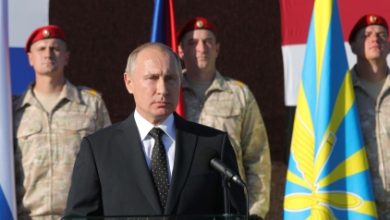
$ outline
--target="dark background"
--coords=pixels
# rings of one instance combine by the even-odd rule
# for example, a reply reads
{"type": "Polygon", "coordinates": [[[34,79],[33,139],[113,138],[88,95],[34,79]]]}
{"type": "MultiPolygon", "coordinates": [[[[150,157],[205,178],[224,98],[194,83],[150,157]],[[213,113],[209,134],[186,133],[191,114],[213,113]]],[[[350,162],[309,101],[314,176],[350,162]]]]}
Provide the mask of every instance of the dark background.
{"type": "MultiPolygon", "coordinates": [[[[281,45],[279,1],[275,0],[246,0],[242,1],[232,0],[175,0],[176,21],[178,29],[188,20],[196,16],[203,16],[208,18],[216,24],[221,45],[221,49],[217,65],[222,74],[238,79],[246,83],[254,94],[261,109],[267,127],[270,144],[273,167],[271,201],[270,212],[267,219],[281,219],[284,185],[286,168],[284,163],[286,155],[286,146],[288,146],[287,130],[289,111],[284,105],[283,70],[281,45]]],[[[123,81],[123,75],[127,58],[130,52],[139,45],[149,41],[154,1],[150,0],[52,0],[50,4],[49,20],[51,24],[61,25],[67,36],[67,40],[71,53],[70,65],[66,68],[66,75],[75,85],[84,85],[94,88],[102,93],[113,122],[125,119],[134,108],[133,98],[127,93],[123,81]]]]}

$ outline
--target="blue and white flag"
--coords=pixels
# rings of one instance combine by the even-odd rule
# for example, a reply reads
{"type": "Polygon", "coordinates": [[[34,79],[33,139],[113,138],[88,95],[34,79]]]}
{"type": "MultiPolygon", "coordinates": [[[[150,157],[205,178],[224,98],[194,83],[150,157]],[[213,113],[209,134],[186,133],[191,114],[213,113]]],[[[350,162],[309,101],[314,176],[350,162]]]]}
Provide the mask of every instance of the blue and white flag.
{"type": "Polygon", "coordinates": [[[11,220],[16,219],[16,214],[14,170],[14,162],[12,138],[12,115],[11,98],[10,75],[9,53],[8,40],[8,4],[7,0],[1,0],[0,9],[0,77],[0,220],[11,220]]]}
{"type": "Polygon", "coordinates": [[[28,62],[26,54],[24,50],[25,45],[30,33],[38,27],[45,25],[48,25],[49,17],[49,0],[12,0],[8,2],[9,14],[9,35],[10,57],[11,72],[12,92],[13,95],[19,95],[23,93],[31,82],[35,79],[34,73],[28,62]]]}

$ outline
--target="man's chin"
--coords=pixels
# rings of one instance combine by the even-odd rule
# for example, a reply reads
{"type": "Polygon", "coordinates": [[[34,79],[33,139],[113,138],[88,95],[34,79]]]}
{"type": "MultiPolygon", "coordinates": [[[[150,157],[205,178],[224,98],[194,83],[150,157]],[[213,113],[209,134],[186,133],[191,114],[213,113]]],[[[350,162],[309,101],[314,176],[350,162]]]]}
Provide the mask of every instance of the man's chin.
{"type": "Polygon", "coordinates": [[[158,117],[165,117],[172,113],[175,110],[171,108],[159,108],[161,109],[157,109],[155,112],[155,115],[158,117]]]}
{"type": "Polygon", "coordinates": [[[154,113],[153,119],[154,117],[154,122],[161,123],[167,119],[167,117],[173,112],[166,111],[168,112],[159,112],[155,114],[154,113]]]}
{"type": "Polygon", "coordinates": [[[199,61],[198,60],[197,65],[199,69],[203,69],[207,67],[209,62],[204,60],[205,61],[199,61]]]}

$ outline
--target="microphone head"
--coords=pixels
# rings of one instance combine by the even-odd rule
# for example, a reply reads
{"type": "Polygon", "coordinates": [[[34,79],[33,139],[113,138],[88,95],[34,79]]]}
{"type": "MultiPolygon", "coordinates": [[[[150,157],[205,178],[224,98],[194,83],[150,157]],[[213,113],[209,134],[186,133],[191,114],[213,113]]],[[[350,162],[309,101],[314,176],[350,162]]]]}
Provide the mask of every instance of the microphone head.
{"type": "Polygon", "coordinates": [[[228,179],[240,185],[245,187],[245,184],[241,179],[235,172],[231,170],[222,162],[217,158],[214,158],[210,160],[210,166],[214,168],[228,179]]]}

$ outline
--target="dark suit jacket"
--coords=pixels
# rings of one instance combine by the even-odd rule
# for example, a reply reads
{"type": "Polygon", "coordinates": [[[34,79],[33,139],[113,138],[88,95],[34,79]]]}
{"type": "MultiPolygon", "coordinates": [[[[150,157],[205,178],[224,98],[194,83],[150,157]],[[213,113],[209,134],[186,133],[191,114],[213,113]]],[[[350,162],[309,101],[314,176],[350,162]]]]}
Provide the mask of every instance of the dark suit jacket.
{"type": "MultiPolygon", "coordinates": [[[[222,176],[209,166],[210,159],[222,157],[222,161],[238,174],[235,155],[229,141],[226,133],[194,123],[186,121],[175,114],[174,119],[176,130],[176,149],[174,166],[167,203],[165,210],[160,207],[156,190],[153,183],[151,174],[146,162],[133,113],[126,120],[99,131],[83,139],[80,150],[75,163],[65,216],[90,216],[103,215],[107,216],[140,215],[179,215],[202,214],[219,214],[224,213],[222,176]]],[[[243,191],[240,187],[231,184],[230,194],[232,210],[245,215],[245,199],[243,191]]]]}

